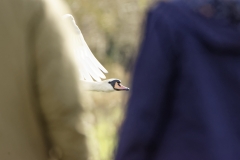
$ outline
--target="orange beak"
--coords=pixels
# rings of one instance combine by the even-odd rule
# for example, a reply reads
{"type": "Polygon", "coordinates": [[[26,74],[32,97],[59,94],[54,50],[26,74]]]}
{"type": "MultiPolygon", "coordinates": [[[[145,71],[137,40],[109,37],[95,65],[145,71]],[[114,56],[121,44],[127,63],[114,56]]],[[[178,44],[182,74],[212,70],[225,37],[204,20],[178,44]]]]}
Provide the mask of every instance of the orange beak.
{"type": "Polygon", "coordinates": [[[124,86],[120,83],[115,83],[114,88],[115,89],[118,91],[129,91],[130,89],[129,88],[124,86]]]}

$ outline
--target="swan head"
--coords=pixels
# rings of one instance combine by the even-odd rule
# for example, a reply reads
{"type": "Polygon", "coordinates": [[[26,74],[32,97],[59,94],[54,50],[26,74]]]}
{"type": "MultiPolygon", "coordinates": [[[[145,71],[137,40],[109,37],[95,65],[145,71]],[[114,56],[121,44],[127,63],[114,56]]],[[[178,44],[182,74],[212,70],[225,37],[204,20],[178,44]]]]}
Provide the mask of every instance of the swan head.
{"type": "Polygon", "coordinates": [[[130,89],[128,87],[124,86],[121,84],[121,80],[117,79],[109,79],[104,81],[107,81],[110,86],[112,87],[113,91],[129,91],[130,89]]]}

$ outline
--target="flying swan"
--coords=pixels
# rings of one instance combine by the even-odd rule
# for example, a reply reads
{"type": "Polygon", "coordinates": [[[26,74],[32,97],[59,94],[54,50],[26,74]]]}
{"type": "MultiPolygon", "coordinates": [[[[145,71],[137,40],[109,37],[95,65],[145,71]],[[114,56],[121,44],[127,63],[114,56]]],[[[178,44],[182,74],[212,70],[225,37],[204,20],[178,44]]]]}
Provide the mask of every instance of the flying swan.
{"type": "Polygon", "coordinates": [[[63,19],[72,26],[73,26],[74,32],[74,37],[75,49],[74,51],[78,60],[80,68],[79,70],[80,72],[80,77],[82,84],[82,85],[85,90],[96,91],[108,92],[115,91],[128,91],[131,90],[127,87],[126,87],[121,84],[121,80],[113,78],[112,79],[102,80],[104,81],[100,80],[106,78],[104,74],[102,73],[108,73],[108,72],[99,62],[92,53],[84,39],[84,38],[78,26],[77,26],[73,17],[71,14],[67,14],[63,16],[63,19]]]}

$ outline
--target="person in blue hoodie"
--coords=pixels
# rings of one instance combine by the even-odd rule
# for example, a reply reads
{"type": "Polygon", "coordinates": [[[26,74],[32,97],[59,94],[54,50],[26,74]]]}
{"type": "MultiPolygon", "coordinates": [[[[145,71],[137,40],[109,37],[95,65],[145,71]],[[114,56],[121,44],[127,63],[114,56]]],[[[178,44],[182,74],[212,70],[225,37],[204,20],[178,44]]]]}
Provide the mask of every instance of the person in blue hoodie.
{"type": "Polygon", "coordinates": [[[147,16],[146,25],[143,40],[136,63],[132,83],[132,89],[124,121],[120,130],[119,137],[119,143],[116,150],[115,160],[240,160],[240,4],[240,0],[177,0],[169,2],[160,2],[149,10],[147,16]]]}

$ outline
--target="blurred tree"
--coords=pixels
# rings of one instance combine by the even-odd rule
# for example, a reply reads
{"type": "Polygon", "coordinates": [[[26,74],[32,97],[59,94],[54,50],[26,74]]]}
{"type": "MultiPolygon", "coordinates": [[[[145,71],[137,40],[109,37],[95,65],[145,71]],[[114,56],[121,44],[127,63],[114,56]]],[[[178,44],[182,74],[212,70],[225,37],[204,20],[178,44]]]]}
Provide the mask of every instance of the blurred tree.
{"type": "MultiPolygon", "coordinates": [[[[108,78],[113,77],[119,77],[125,84],[128,80],[129,74],[123,70],[130,67],[135,56],[141,33],[142,23],[145,11],[153,0],[73,0],[65,0],[69,5],[72,11],[77,24],[81,30],[84,37],[87,43],[96,57],[106,68],[109,71],[108,78]]],[[[102,93],[85,92],[84,94],[86,102],[83,102],[88,112],[85,117],[89,143],[89,147],[91,154],[88,160],[109,160],[111,159],[116,141],[116,133],[123,117],[123,110],[126,98],[128,94],[126,92],[102,93]]]]}
{"type": "Polygon", "coordinates": [[[90,0],[66,0],[70,6],[72,10],[77,23],[82,31],[85,38],[90,47],[94,53],[98,58],[101,62],[108,60],[109,58],[115,62],[117,62],[126,66],[129,59],[136,51],[137,45],[138,45],[141,26],[143,14],[148,6],[149,6],[150,0],[90,0]]]}

